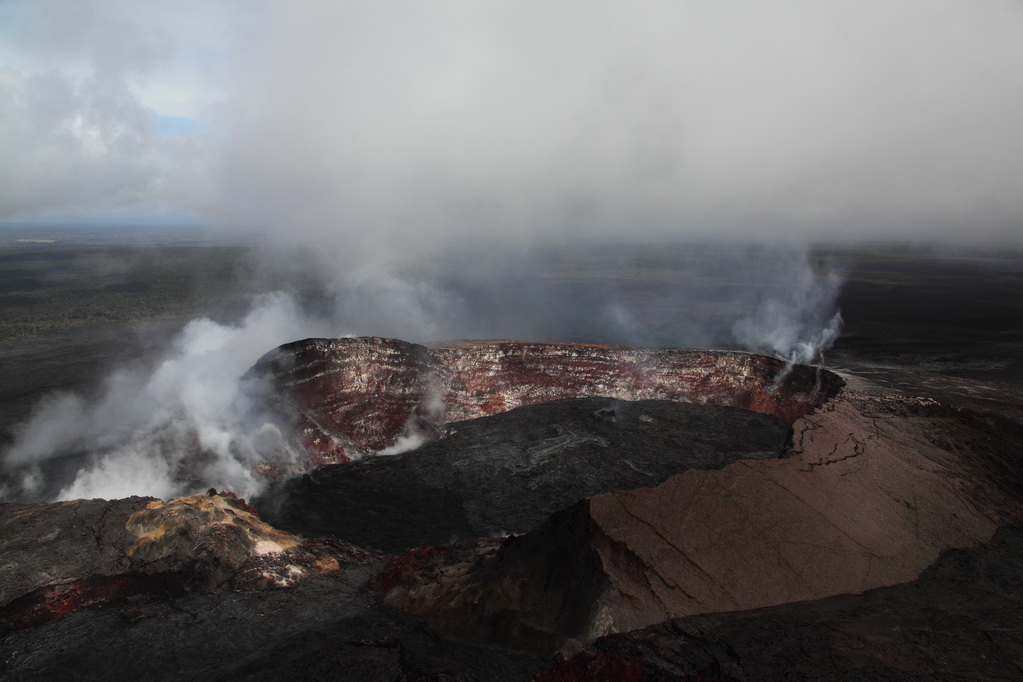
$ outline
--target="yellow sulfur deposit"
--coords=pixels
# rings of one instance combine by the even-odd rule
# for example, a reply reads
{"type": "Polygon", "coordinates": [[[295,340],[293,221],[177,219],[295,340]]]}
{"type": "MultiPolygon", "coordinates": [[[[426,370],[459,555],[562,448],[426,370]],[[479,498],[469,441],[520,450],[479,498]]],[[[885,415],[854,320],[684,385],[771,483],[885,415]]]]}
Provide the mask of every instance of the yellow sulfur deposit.
{"type": "Polygon", "coordinates": [[[155,561],[163,559],[187,560],[200,552],[211,554],[226,564],[238,566],[252,553],[262,555],[278,553],[299,545],[299,539],[264,522],[255,514],[245,509],[244,503],[230,496],[206,494],[149,503],[146,509],[134,513],[127,521],[126,528],[138,536],[138,540],[128,551],[128,556],[141,561],[155,561]]]}

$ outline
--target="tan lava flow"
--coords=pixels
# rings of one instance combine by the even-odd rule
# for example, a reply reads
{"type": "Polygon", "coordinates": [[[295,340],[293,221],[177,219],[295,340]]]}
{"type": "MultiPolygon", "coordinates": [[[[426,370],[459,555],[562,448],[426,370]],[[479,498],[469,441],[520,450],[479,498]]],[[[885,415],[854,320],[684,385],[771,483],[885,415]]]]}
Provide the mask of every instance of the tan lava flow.
{"type": "MultiPolygon", "coordinates": [[[[210,575],[214,580],[228,582],[237,588],[287,587],[311,575],[335,572],[340,566],[335,547],[325,547],[278,529],[261,520],[256,512],[243,501],[228,493],[189,496],[166,501],[156,500],[129,517],[124,527],[139,539],[125,553],[137,564],[147,566],[149,570],[193,564],[205,572],[214,571],[225,575],[210,575]]],[[[366,553],[352,547],[348,553],[360,560],[366,553]]],[[[345,562],[353,557],[343,556],[345,562]]]]}
{"type": "Polygon", "coordinates": [[[573,648],[604,634],[631,630],[678,616],[747,609],[861,591],[914,579],[946,548],[977,546],[990,538],[999,525],[1023,518],[1020,504],[998,490],[999,459],[1011,444],[953,409],[923,398],[844,392],[817,412],[795,421],[795,455],[781,460],[741,461],[719,471],[688,471],[651,488],[596,495],[560,513],[535,531],[506,540],[499,550],[463,558],[470,568],[457,569],[457,559],[446,555],[444,570],[423,567],[430,581],[407,577],[387,592],[388,604],[423,616],[436,630],[454,637],[501,642],[544,653],[573,648]],[[966,453],[949,443],[982,443],[966,453]]]}

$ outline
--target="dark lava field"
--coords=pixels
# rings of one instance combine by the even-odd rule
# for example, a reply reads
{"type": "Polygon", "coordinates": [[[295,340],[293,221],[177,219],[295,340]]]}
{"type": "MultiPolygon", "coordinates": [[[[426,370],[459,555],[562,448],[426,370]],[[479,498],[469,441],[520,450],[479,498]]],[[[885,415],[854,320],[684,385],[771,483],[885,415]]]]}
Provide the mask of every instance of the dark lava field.
{"type": "MultiPolygon", "coordinates": [[[[216,488],[174,500],[141,498],[0,504],[0,680],[910,680],[1023,679],[1023,253],[941,252],[893,244],[817,248],[810,262],[842,272],[843,332],[820,366],[783,373],[784,361],[727,350],[670,351],[668,339],[702,308],[690,298],[636,307],[647,338],[587,338],[586,314],[561,319],[549,337],[500,342],[383,339],[305,340],[270,349],[253,371],[272,372],[272,404],[296,451],[313,451],[321,467],[293,477],[287,469],[259,496],[248,501],[216,488]],[[405,434],[412,424],[426,437],[418,448],[392,455],[363,454],[405,434]],[[676,391],[671,382],[702,388],[676,391]]],[[[117,246],[84,231],[57,242],[5,240],[0,249],[0,445],[6,446],[38,400],[55,389],[90,391],[112,367],[149,362],[194,315],[233,320],[251,295],[279,288],[313,301],[316,284],[262,274],[241,245],[181,232],[177,240],[148,235],[117,246]]],[[[544,262],[542,282],[562,301],[616,284],[622,302],[647,300],[666,283],[688,281],[677,257],[692,247],[586,250],[544,262]]],[[[0,485],[15,473],[1,462],[0,485]]]]}

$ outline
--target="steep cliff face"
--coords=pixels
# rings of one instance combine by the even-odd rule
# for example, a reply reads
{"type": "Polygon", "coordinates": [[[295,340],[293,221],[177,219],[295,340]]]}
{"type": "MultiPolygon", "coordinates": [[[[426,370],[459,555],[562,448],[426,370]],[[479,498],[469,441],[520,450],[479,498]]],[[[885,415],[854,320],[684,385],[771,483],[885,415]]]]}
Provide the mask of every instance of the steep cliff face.
{"type": "Polygon", "coordinates": [[[760,609],[674,619],[649,628],[602,638],[575,656],[534,677],[540,682],[604,679],[663,680],[914,680],[1021,679],[1023,672],[1023,640],[1017,635],[1023,627],[1023,578],[1017,568],[1023,564],[1023,527],[1011,526],[1000,529],[989,543],[976,548],[947,551],[915,581],[856,594],[760,609]]]}
{"type": "Polygon", "coordinates": [[[467,558],[474,568],[422,583],[410,579],[388,591],[388,603],[424,616],[435,628],[454,636],[500,641],[546,653],[612,632],[622,632],[681,616],[748,609],[851,593],[912,580],[947,548],[974,546],[989,539],[999,526],[1023,519],[1017,491],[1021,477],[1008,466],[1022,434],[1018,424],[982,420],[927,399],[846,392],[795,423],[795,454],[790,458],[759,461],[743,460],[717,471],[686,471],[654,487],[596,495],[552,516],[541,528],[508,540],[487,559],[467,558]],[[968,458],[958,448],[969,443],[968,458]]]}
{"type": "Polygon", "coordinates": [[[747,353],[715,351],[649,350],[618,346],[491,341],[428,347],[396,340],[372,338],[313,339],[287,344],[264,356],[251,371],[269,382],[278,408],[301,430],[303,444],[316,465],[345,461],[361,454],[393,446],[402,436],[436,437],[445,423],[466,420],[563,398],[607,397],[633,401],[655,399],[740,407],[794,422],[835,392],[842,382],[831,373],[799,365],[775,384],[785,365],[780,360],[747,353]]]}

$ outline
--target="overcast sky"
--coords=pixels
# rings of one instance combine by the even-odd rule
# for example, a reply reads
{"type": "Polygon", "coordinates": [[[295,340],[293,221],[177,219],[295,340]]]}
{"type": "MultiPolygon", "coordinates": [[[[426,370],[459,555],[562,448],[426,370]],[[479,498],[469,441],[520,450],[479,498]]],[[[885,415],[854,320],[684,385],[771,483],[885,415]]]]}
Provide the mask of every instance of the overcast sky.
{"type": "Polygon", "coordinates": [[[415,249],[456,238],[527,240],[546,235],[582,236],[701,237],[711,234],[820,240],[871,237],[1023,243],[1023,2],[916,0],[633,2],[582,0],[313,2],[78,0],[0,0],[0,220],[194,220],[270,224],[289,236],[415,249]]]}

